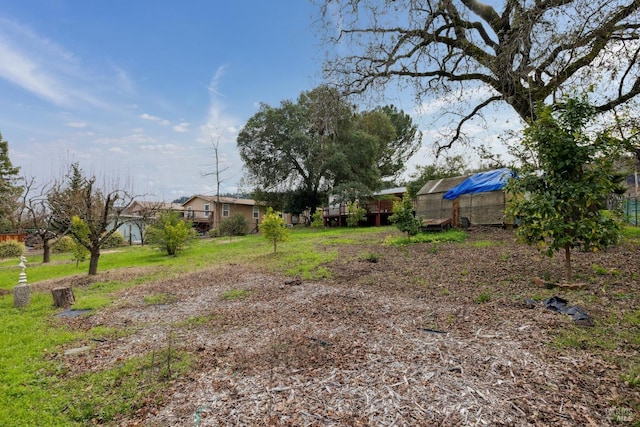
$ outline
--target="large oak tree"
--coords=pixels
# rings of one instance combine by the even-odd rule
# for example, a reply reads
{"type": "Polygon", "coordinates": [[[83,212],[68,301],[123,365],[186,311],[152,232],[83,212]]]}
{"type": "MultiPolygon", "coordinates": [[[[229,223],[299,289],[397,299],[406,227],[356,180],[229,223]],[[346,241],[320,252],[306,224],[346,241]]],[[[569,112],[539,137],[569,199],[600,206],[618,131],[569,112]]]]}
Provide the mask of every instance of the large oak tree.
{"type": "Polygon", "coordinates": [[[295,208],[291,213],[298,213],[308,208],[312,215],[328,193],[339,185],[364,188],[374,192],[380,185],[383,178],[396,176],[404,167],[404,163],[415,151],[419,142],[419,135],[409,116],[391,106],[360,114],[336,89],[326,86],[322,86],[301,94],[296,102],[283,100],[278,108],[263,104],[258,113],[251,117],[238,135],[237,142],[241,157],[248,172],[248,180],[256,189],[254,196],[273,194],[290,199],[286,205],[295,208]]]}
{"type": "Polygon", "coordinates": [[[387,87],[392,81],[415,86],[418,97],[447,99],[454,103],[445,113],[451,113],[451,133],[439,144],[444,148],[464,136],[464,125],[492,104],[507,104],[525,121],[531,123],[536,117],[536,105],[542,102],[550,103],[568,93],[585,92],[589,88],[593,89],[590,100],[596,112],[611,111],[630,104],[640,92],[640,2],[636,0],[501,0],[486,3],[475,0],[318,0],[322,5],[325,34],[330,46],[325,73],[347,93],[362,93],[371,89],[387,87]],[[475,88],[477,99],[463,93],[475,88]]]}

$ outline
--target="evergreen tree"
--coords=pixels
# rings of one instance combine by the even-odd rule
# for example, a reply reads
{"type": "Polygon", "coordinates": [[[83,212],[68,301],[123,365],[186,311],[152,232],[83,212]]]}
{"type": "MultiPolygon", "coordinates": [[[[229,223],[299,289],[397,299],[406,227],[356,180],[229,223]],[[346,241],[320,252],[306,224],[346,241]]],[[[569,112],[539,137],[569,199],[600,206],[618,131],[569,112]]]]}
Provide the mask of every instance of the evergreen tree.
{"type": "Polygon", "coordinates": [[[8,142],[4,140],[0,133],[0,232],[4,232],[15,231],[15,217],[18,207],[18,200],[23,187],[19,185],[19,167],[14,167],[11,162],[9,155],[8,142]]]}

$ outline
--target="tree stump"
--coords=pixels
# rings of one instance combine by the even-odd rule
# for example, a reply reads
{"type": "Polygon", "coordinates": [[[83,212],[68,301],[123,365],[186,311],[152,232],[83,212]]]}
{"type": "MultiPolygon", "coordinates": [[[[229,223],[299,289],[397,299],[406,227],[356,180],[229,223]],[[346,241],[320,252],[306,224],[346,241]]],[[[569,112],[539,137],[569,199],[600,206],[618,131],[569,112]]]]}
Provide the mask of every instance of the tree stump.
{"type": "Polygon", "coordinates": [[[31,289],[30,285],[19,285],[14,288],[14,307],[27,307],[30,303],[30,299],[31,289]]]}
{"type": "Polygon", "coordinates": [[[58,287],[60,288],[55,288],[51,290],[53,297],[55,307],[67,308],[71,305],[75,303],[75,298],[71,287],[58,287]]]}

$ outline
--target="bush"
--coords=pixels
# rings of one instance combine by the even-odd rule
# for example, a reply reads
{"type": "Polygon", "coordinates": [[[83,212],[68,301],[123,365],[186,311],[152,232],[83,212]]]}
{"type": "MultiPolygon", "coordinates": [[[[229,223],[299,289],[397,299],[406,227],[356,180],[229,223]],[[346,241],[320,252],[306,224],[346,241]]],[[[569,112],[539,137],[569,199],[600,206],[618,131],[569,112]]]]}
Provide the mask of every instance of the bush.
{"type": "Polygon", "coordinates": [[[75,241],[69,236],[63,236],[54,243],[51,247],[51,253],[67,253],[72,252],[75,248],[75,241]]]}
{"type": "Polygon", "coordinates": [[[245,217],[241,214],[237,214],[232,217],[222,220],[217,230],[219,236],[242,236],[246,235],[249,227],[249,224],[245,217]]]}
{"type": "Polygon", "coordinates": [[[21,256],[24,252],[25,248],[25,244],[15,241],[8,241],[0,243],[0,258],[6,258],[17,257],[21,256]]]}
{"type": "Polygon", "coordinates": [[[191,224],[183,220],[177,212],[168,211],[161,213],[157,221],[153,224],[149,226],[147,234],[147,239],[150,243],[155,245],[166,252],[170,256],[175,256],[187,245],[189,241],[195,238],[195,231],[191,228],[191,224]]]}
{"type": "Polygon", "coordinates": [[[110,249],[111,248],[115,248],[123,246],[127,243],[124,237],[120,232],[116,231],[110,236],[106,239],[101,247],[102,248],[110,249]]]}
{"type": "Polygon", "coordinates": [[[277,249],[277,242],[283,242],[288,240],[289,230],[287,229],[283,219],[269,207],[264,217],[260,226],[260,229],[264,238],[272,242],[273,244],[274,254],[277,249]]]}
{"type": "Polygon", "coordinates": [[[323,228],[324,226],[323,212],[321,210],[317,210],[313,215],[312,218],[311,227],[316,228],[323,228]]]}

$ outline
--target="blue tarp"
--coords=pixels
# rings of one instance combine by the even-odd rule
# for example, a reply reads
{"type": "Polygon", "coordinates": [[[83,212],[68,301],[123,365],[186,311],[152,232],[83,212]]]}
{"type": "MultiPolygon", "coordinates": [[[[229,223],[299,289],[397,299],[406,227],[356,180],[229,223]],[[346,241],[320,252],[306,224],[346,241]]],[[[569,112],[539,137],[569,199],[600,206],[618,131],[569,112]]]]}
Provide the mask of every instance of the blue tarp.
{"type": "Polygon", "coordinates": [[[464,194],[486,192],[500,190],[505,187],[509,178],[513,177],[513,173],[508,167],[496,170],[479,173],[471,176],[456,186],[452,188],[444,194],[443,199],[452,200],[464,194]]]}

